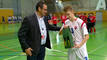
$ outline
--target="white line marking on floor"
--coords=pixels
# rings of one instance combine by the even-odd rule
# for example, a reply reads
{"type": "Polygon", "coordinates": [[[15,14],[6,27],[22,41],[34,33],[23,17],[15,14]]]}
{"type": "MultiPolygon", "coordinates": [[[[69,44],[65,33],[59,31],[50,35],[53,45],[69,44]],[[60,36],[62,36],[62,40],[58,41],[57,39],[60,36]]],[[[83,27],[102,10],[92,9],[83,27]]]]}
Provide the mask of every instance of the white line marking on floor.
{"type": "Polygon", "coordinates": [[[98,47],[93,50],[92,50],[89,52],[87,53],[90,54],[104,47],[106,45],[104,44],[98,47]]]}
{"type": "Polygon", "coordinates": [[[9,58],[3,59],[5,60],[9,60],[17,57],[19,56],[14,56],[9,58]]]}
{"type": "Polygon", "coordinates": [[[54,51],[62,53],[67,54],[67,52],[64,52],[59,50],[51,49],[46,49],[49,51],[54,51]]]}
{"type": "MultiPolygon", "coordinates": [[[[13,59],[18,57],[20,56],[15,56],[11,57],[3,59],[4,60],[8,60],[13,59]]],[[[25,55],[25,53],[21,53],[21,55],[25,55]]]]}

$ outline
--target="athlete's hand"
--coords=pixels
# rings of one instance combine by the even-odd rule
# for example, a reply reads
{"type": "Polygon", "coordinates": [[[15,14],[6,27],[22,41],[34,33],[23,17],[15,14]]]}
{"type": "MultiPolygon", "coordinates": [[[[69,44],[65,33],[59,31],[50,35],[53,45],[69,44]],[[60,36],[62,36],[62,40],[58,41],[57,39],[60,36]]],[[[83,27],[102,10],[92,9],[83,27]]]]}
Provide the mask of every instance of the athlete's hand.
{"type": "Polygon", "coordinates": [[[30,56],[32,56],[32,52],[30,51],[33,51],[32,48],[29,48],[25,50],[26,54],[30,56]]]}
{"type": "Polygon", "coordinates": [[[82,46],[79,44],[75,44],[73,48],[80,48],[82,46]]]}

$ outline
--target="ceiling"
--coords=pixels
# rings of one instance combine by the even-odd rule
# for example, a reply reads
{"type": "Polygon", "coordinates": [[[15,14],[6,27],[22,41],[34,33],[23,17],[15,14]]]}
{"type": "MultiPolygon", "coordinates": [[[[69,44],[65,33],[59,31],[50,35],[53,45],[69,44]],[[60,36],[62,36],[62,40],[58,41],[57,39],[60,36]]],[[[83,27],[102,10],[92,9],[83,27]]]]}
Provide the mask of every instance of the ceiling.
{"type": "MultiPolygon", "coordinates": [[[[70,1],[80,1],[78,0],[59,0],[63,2],[70,1]]],[[[46,1],[48,3],[54,3],[52,2],[56,0],[54,0],[43,0],[46,1]]]]}

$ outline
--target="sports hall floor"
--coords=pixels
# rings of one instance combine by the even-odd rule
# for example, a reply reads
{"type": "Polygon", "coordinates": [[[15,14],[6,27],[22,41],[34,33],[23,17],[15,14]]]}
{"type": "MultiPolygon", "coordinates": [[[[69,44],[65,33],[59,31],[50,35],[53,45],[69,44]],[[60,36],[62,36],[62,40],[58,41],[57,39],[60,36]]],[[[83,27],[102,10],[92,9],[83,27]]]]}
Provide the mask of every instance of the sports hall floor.
{"type": "MultiPolygon", "coordinates": [[[[26,60],[26,58],[25,54],[21,52],[23,50],[21,50],[19,42],[17,36],[17,32],[20,26],[20,24],[0,24],[0,60],[26,60]]],[[[107,22],[97,22],[96,25],[96,34],[90,34],[90,38],[87,43],[87,46],[89,55],[89,59],[92,60],[107,60],[107,38],[106,40],[107,36],[107,22]]],[[[46,54],[45,60],[67,60],[67,49],[64,48],[64,44],[63,41],[62,36],[60,36],[60,40],[58,42],[56,39],[56,34],[59,32],[56,32],[50,31],[51,42],[52,44],[52,49],[48,50],[50,49],[47,49],[46,54]]]]}

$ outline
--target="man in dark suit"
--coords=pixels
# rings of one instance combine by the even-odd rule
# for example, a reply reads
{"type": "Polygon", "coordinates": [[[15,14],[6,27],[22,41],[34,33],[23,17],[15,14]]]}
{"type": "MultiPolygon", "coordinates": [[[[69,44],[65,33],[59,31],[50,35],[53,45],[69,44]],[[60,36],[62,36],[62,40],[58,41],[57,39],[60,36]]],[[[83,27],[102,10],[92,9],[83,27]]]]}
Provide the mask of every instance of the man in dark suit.
{"type": "Polygon", "coordinates": [[[49,25],[47,18],[45,18],[46,13],[47,15],[47,6],[44,2],[40,1],[41,2],[38,2],[36,6],[36,10],[34,14],[30,16],[26,17],[25,17],[23,21],[20,30],[19,28],[18,36],[21,46],[23,50],[23,53],[24,51],[27,55],[27,60],[44,60],[45,56],[45,47],[50,48],[51,48],[50,40],[49,35],[49,31],[47,30],[52,30],[56,31],[60,30],[60,27],[56,27],[51,25],[49,25]]]}

